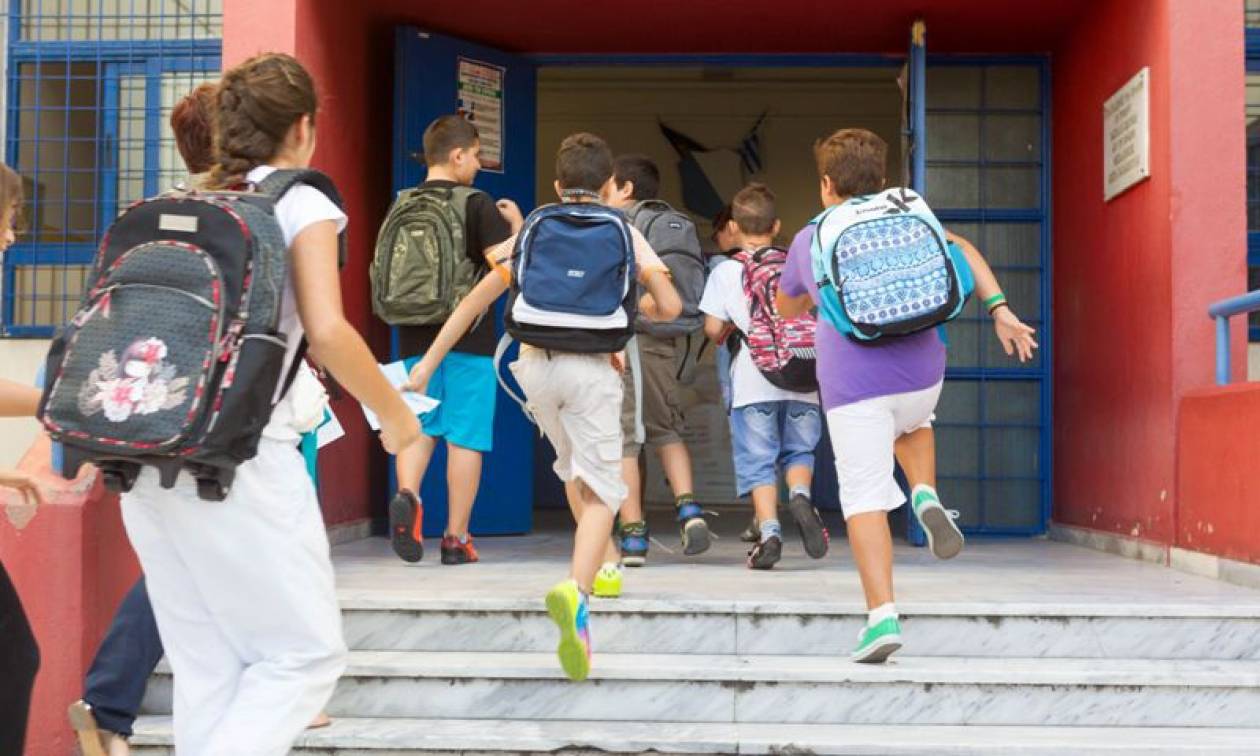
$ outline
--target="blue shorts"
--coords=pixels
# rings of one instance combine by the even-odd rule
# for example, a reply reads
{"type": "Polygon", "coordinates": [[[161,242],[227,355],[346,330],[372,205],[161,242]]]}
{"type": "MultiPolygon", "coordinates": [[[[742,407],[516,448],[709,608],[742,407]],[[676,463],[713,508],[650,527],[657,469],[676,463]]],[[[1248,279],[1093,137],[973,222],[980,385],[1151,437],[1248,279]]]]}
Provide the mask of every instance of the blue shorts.
{"type": "MultiPolygon", "coordinates": [[[[426,393],[442,403],[432,411],[420,416],[423,433],[429,436],[444,439],[450,444],[482,453],[492,451],[495,407],[497,400],[497,384],[492,357],[450,352],[437,368],[428,385],[426,393]]],[[[408,371],[420,360],[421,355],[404,360],[408,371]]]]}
{"type": "Polygon", "coordinates": [[[815,404],[793,401],[776,401],[750,404],[733,409],[730,418],[733,454],[738,496],[746,496],[755,488],[767,485],[778,485],[778,471],[800,466],[813,469],[815,450],[821,438],[822,426],[820,407],[815,404]]]}

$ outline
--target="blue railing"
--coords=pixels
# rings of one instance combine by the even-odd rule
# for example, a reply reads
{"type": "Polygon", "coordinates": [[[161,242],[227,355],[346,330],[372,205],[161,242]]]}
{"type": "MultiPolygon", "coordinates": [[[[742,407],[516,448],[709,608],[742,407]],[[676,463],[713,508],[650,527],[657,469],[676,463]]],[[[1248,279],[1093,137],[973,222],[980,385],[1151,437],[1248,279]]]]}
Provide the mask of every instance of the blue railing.
{"type": "Polygon", "coordinates": [[[1231,366],[1230,351],[1230,318],[1237,315],[1260,311],[1260,289],[1250,293],[1216,302],[1209,307],[1209,316],[1216,320],[1216,381],[1218,385],[1227,385],[1230,381],[1231,366]]]}

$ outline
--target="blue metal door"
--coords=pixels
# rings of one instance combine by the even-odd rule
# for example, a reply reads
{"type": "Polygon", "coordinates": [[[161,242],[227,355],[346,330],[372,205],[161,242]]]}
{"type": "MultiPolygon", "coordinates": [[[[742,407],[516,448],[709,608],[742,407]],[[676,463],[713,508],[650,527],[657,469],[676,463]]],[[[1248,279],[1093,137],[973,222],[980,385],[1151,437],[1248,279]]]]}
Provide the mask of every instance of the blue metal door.
{"type": "MultiPolygon", "coordinates": [[[[418,184],[424,177],[424,166],[413,157],[422,151],[422,136],[427,124],[440,115],[471,109],[482,135],[483,159],[497,147],[499,166],[479,172],[475,185],[496,198],[511,197],[527,212],[533,206],[535,167],[535,65],[523,58],[466,41],[409,27],[399,27],[396,32],[393,185],[395,191],[418,184]],[[489,91],[482,91],[474,104],[461,99],[461,81],[464,89],[490,83],[489,91]],[[501,120],[492,105],[482,112],[476,108],[496,98],[494,82],[498,82],[497,97],[501,120]]],[[[500,392],[496,409],[493,452],[485,456],[480,492],[473,511],[471,530],[478,535],[526,533],[532,526],[535,431],[516,405],[500,392]]],[[[426,505],[425,534],[440,535],[446,524],[446,457],[444,445],[438,447],[421,490],[426,505]]],[[[395,334],[392,350],[397,359],[398,341],[395,334]]],[[[501,303],[497,320],[502,331],[501,303]]]]}

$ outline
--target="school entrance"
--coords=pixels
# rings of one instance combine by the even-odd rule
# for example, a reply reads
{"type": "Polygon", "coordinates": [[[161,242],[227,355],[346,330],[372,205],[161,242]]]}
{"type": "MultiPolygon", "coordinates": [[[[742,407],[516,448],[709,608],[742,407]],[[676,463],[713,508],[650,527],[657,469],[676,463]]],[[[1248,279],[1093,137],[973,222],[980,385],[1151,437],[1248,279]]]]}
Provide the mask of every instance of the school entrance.
{"type": "MultiPolygon", "coordinates": [[[[764,181],[777,193],[785,243],[820,210],[812,144],[839,127],[858,126],[877,132],[890,144],[889,182],[913,185],[925,194],[948,228],[974,241],[990,260],[1018,313],[1040,332],[1049,324],[1049,225],[1048,69],[1044,56],[932,56],[924,43],[931,33],[921,25],[904,29],[905,54],[807,54],[519,55],[406,24],[395,29],[393,189],[413,186],[424,177],[419,155],[424,128],[435,116],[460,110],[473,119],[482,133],[483,169],[476,184],[495,196],[510,196],[526,209],[555,200],[551,162],[561,139],[578,130],[602,135],[617,153],[647,153],[661,166],[663,199],[691,213],[706,241],[714,214],[748,180],[764,181]]],[[[940,487],[945,501],[960,511],[963,529],[972,534],[1033,535],[1044,533],[1050,515],[1050,343],[1043,333],[1037,358],[1024,366],[1004,355],[987,317],[975,302],[947,330],[950,369],[937,420],[940,487]]],[[[488,458],[472,527],[479,534],[528,532],[534,508],[564,507],[563,492],[550,470],[551,451],[508,398],[500,395],[495,450],[488,458]]],[[[711,351],[700,333],[680,340],[682,396],[699,500],[712,507],[733,503],[734,487],[728,428],[711,351]]],[[[427,528],[440,535],[446,473],[439,457],[426,480],[427,528]]],[[[834,469],[825,440],[817,468],[816,497],[825,508],[839,509],[834,469]]],[[[652,450],[646,456],[646,500],[660,503],[673,500],[652,450]]]]}

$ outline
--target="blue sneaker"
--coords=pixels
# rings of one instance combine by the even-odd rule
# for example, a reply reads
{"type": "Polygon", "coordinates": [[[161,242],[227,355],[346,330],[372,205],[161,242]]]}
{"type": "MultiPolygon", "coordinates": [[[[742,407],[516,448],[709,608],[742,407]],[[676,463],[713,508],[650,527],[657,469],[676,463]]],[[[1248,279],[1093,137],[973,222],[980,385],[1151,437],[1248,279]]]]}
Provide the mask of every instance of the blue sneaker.
{"type": "Polygon", "coordinates": [[[640,567],[644,565],[648,554],[650,544],[647,522],[640,522],[622,523],[619,528],[619,544],[622,557],[621,561],[623,565],[630,567],[640,567]]]}
{"type": "Polygon", "coordinates": [[[702,508],[688,495],[679,498],[677,505],[677,520],[680,524],[682,542],[684,554],[688,556],[694,556],[705,552],[710,548],[712,540],[702,508]]]}

